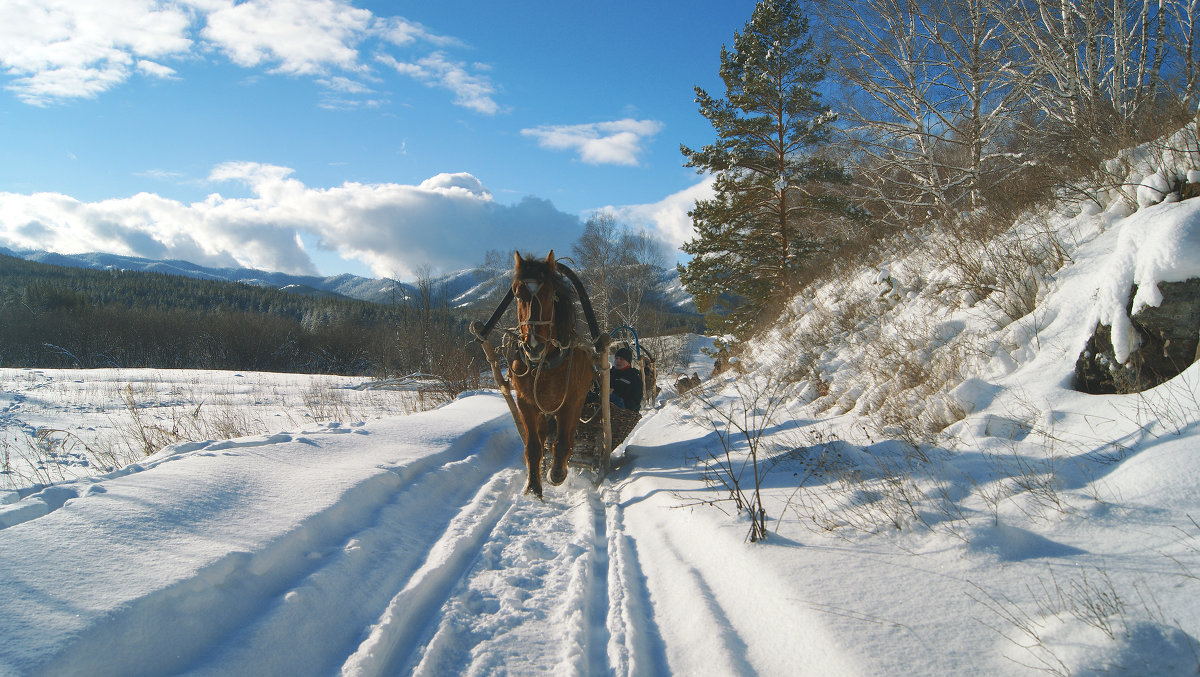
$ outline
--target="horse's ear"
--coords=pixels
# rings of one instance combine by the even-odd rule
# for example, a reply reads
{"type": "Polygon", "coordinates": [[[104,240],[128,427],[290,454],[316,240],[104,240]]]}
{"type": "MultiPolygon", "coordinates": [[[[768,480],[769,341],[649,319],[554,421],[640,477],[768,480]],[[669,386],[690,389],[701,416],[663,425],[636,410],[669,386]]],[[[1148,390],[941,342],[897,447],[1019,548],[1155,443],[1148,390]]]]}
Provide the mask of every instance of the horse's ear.
{"type": "Polygon", "coordinates": [[[546,259],[546,263],[553,272],[556,269],[555,258],[553,250],[550,250],[548,254],[546,259]]]}
{"type": "Polygon", "coordinates": [[[514,258],[515,266],[519,267],[522,261],[522,258],[519,251],[514,251],[514,258]]]}

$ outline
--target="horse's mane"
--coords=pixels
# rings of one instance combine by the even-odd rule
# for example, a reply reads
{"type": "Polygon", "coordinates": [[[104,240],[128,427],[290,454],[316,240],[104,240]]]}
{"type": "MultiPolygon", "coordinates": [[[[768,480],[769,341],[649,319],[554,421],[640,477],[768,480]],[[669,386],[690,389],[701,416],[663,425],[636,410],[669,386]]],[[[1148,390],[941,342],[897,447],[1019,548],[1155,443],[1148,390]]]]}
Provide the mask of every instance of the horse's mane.
{"type": "Polygon", "coordinates": [[[544,261],[525,256],[514,272],[514,280],[533,278],[552,284],[554,289],[554,318],[556,334],[559,341],[565,344],[576,336],[577,326],[576,293],[573,286],[558,271],[552,271],[549,265],[544,261]]]}

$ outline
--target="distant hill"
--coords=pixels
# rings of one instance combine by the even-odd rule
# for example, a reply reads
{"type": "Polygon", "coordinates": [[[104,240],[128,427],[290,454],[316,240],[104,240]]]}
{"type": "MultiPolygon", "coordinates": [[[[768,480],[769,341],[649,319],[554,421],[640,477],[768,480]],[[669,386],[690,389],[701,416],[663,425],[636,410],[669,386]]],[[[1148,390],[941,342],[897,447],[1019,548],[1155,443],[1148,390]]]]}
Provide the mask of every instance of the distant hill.
{"type": "MultiPolygon", "coordinates": [[[[103,253],[65,254],[31,250],[15,251],[0,247],[0,253],[35,262],[86,269],[155,272],[217,281],[236,282],[272,288],[290,293],[322,297],[339,297],[386,304],[404,301],[415,296],[417,291],[413,284],[389,279],[369,278],[348,274],[327,277],[296,275],[245,268],[209,267],[181,260],[157,260],[103,253]]],[[[508,270],[493,270],[482,276],[473,268],[445,274],[431,279],[431,291],[435,297],[444,298],[453,307],[468,307],[496,297],[497,288],[507,283],[508,270]]],[[[694,301],[679,282],[677,271],[672,268],[661,271],[665,292],[662,304],[675,312],[696,313],[694,301]]]]}

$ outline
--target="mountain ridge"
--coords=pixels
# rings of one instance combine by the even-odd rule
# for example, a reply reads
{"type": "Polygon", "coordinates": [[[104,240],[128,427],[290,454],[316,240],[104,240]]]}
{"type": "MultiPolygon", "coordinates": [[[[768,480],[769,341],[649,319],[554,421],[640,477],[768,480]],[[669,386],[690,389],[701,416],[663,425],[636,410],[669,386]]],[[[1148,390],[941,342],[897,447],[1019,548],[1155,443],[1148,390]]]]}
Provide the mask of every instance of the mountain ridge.
{"type": "MultiPolygon", "coordinates": [[[[124,270],[161,273],[269,287],[286,292],[317,296],[336,296],[382,304],[403,302],[419,295],[416,283],[399,281],[389,278],[369,278],[347,273],[330,276],[299,275],[248,268],[206,266],[179,259],[161,260],[97,252],[66,254],[37,250],[13,250],[0,245],[0,253],[35,262],[71,267],[101,270],[124,270]]],[[[508,270],[488,270],[481,276],[477,269],[464,269],[431,277],[430,292],[455,307],[471,306],[494,296],[496,288],[507,278],[508,270]]],[[[665,301],[673,309],[685,312],[695,312],[694,301],[679,282],[676,269],[661,269],[665,301]]]]}

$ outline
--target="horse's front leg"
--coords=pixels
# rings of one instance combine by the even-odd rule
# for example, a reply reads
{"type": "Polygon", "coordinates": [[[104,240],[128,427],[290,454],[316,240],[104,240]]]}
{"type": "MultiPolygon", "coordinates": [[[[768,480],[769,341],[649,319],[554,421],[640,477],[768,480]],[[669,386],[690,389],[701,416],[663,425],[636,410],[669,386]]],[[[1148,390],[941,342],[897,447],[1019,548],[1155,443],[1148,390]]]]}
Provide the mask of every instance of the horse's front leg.
{"type": "Polygon", "coordinates": [[[569,392],[556,416],[557,426],[557,437],[549,477],[551,484],[558,485],[565,481],[568,475],[568,461],[574,445],[574,436],[579,424],[579,420],[593,376],[590,357],[585,351],[579,350],[571,361],[571,371],[566,386],[569,392]]]}
{"type": "Polygon", "coordinates": [[[558,434],[555,443],[553,457],[548,480],[555,486],[562,484],[567,478],[569,457],[573,446],[573,437],[578,421],[578,417],[566,416],[560,414],[557,418],[558,424],[558,434]]]}
{"type": "Polygon", "coordinates": [[[531,416],[522,411],[522,417],[527,434],[525,442],[525,457],[527,469],[527,484],[525,494],[532,494],[541,501],[543,490],[541,478],[541,466],[546,429],[545,417],[536,412],[531,416]]]}

